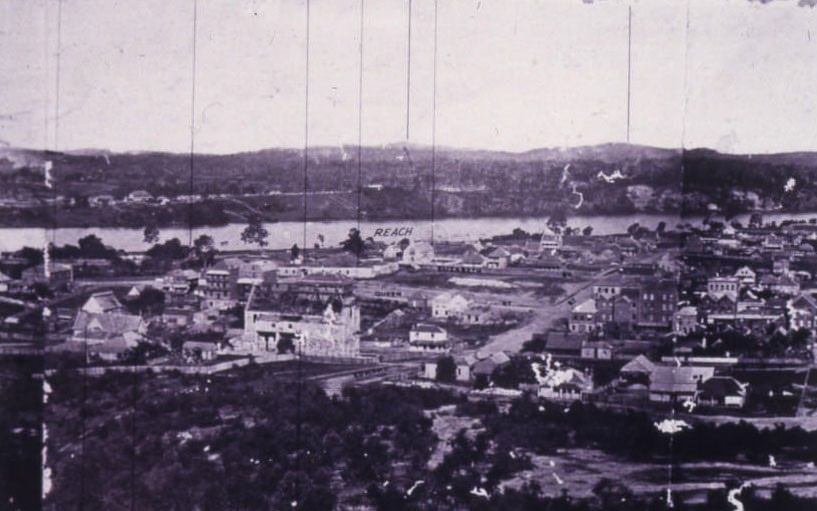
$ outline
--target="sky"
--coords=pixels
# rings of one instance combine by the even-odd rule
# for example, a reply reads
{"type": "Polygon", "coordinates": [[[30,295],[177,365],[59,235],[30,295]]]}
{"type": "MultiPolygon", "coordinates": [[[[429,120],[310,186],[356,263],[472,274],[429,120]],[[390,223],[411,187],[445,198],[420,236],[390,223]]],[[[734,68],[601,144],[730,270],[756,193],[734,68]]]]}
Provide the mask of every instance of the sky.
{"type": "Polygon", "coordinates": [[[410,53],[408,49],[409,0],[310,0],[307,68],[307,6],[305,0],[198,0],[195,4],[195,82],[193,78],[194,0],[0,0],[0,145],[65,150],[84,149],[190,151],[220,154],[274,147],[373,145],[403,142],[511,151],[627,141],[628,67],[629,63],[630,142],[663,147],[708,147],[727,152],[752,153],[817,150],[817,10],[810,0],[529,0],[439,0],[436,9],[436,81],[435,76],[435,1],[412,0],[410,53]],[[363,34],[361,63],[361,4],[363,34]]]}

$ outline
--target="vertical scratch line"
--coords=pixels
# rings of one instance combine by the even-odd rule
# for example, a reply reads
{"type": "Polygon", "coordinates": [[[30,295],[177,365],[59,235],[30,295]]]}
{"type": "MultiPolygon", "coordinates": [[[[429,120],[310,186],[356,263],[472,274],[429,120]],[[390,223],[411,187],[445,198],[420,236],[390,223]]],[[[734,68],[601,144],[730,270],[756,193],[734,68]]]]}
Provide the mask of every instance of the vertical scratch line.
{"type": "Polygon", "coordinates": [[[197,43],[197,0],[193,0],[192,35],[191,95],[190,114],[190,152],[189,165],[190,169],[189,180],[188,221],[188,246],[192,247],[193,241],[193,201],[194,183],[195,139],[195,114],[196,92],[196,65],[197,43]]]}
{"type": "MultiPolygon", "coordinates": [[[[361,226],[362,172],[362,131],[363,127],[362,123],[363,91],[364,44],[364,8],[365,0],[360,0],[360,15],[359,38],[359,73],[358,78],[359,82],[358,107],[358,150],[357,161],[358,165],[357,188],[357,228],[359,233],[361,226]]],[[[360,253],[358,250],[357,255],[357,261],[359,265],[360,253]]]]}
{"type": "Polygon", "coordinates": [[[433,73],[432,96],[432,137],[431,160],[431,244],[434,247],[435,229],[435,199],[436,177],[436,129],[437,107],[437,70],[438,26],[438,0],[434,0],[434,20],[433,43],[433,73]]]}
{"type": "Polygon", "coordinates": [[[632,29],[632,8],[630,4],[628,7],[628,35],[627,58],[627,83],[626,126],[626,143],[630,142],[631,111],[631,51],[632,29]]]}
{"type": "Polygon", "coordinates": [[[306,18],[305,22],[306,26],[305,35],[305,78],[304,101],[304,140],[303,173],[303,224],[302,257],[305,262],[306,259],[307,241],[307,202],[308,180],[308,168],[309,164],[308,159],[309,133],[309,69],[310,23],[310,1],[306,0],[306,18]]]}
{"type": "Polygon", "coordinates": [[[682,105],[681,133],[680,150],[681,156],[680,160],[681,172],[681,198],[682,196],[680,216],[682,218],[686,217],[685,206],[685,198],[687,194],[687,179],[685,165],[685,149],[686,123],[688,104],[688,97],[689,93],[688,88],[689,60],[689,47],[690,41],[689,37],[690,23],[690,1],[687,0],[685,26],[685,46],[684,59],[682,105]]]}
{"type": "Polygon", "coordinates": [[[411,88],[411,44],[412,28],[411,24],[412,18],[412,0],[408,0],[407,27],[407,60],[406,83],[406,140],[408,141],[410,137],[410,110],[411,88]]]}

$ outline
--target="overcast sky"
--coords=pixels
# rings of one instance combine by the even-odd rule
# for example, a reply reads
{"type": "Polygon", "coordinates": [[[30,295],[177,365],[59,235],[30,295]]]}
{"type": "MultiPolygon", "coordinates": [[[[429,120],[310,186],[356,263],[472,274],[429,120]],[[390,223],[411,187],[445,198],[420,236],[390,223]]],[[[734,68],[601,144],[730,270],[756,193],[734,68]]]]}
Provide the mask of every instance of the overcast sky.
{"type": "MultiPolygon", "coordinates": [[[[754,153],[817,149],[817,8],[799,7],[797,1],[701,0],[581,1],[438,0],[436,143],[443,146],[513,150],[626,141],[627,129],[628,6],[632,6],[631,142],[666,147],[711,147],[725,151],[754,153]]],[[[8,144],[33,148],[189,151],[192,89],[193,0],[63,0],[59,17],[57,0],[0,0],[0,140],[8,144]],[[58,17],[61,21],[59,77],[57,71],[58,17]]],[[[232,152],[271,147],[304,147],[306,64],[306,5],[304,1],[199,0],[197,9],[195,139],[196,152],[232,152]]],[[[308,143],[313,146],[358,143],[360,0],[310,0],[308,143]]],[[[362,144],[375,145],[406,140],[408,0],[364,0],[362,144]]],[[[432,142],[434,0],[413,0],[409,120],[411,143],[432,142]]]]}

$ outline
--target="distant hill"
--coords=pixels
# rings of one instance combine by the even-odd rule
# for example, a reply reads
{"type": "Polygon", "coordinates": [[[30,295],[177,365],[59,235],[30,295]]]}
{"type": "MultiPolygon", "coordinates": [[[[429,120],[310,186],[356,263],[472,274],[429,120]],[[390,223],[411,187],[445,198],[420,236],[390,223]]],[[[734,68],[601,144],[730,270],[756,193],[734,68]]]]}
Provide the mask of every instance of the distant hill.
{"type": "MultiPolygon", "coordinates": [[[[642,212],[703,212],[713,203],[731,212],[752,209],[817,210],[817,152],[753,155],[729,155],[706,149],[681,150],[626,144],[606,144],[566,148],[547,148],[518,152],[437,148],[434,171],[431,167],[432,149],[427,146],[393,144],[360,148],[362,160],[358,177],[358,147],[310,147],[306,177],[301,149],[270,149],[232,154],[198,154],[194,157],[191,189],[191,155],[159,152],[115,152],[93,149],[56,153],[0,146],[0,176],[6,183],[0,194],[8,196],[42,195],[40,179],[43,161],[52,160],[57,194],[74,199],[81,209],[92,196],[107,194],[120,198],[135,190],[145,189],[155,196],[173,197],[194,194],[212,198],[223,195],[241,197],[251,194],[269,195],[269,200],[248,202],[247,210],[262,211],[267,218],[289,218],[291,209],[303,210],[303,203],[284,196],[304,192],[337,192],[337,198],[307,199],[309,215],[314,218],[355,218],[358,182],[362,185],[361,208],[366,218],[426,218],[430,213],[433,187],[435,215],[457,217],[546,215],[558,210],[588,214],[608,214],[642,212]],[[783,190],[792,177],[796,182],[793,192],[783,190]]],[[[215,222],[239,221],[246,211],[230,210],[231,206],[215,205],[215,222]]],[[[105,221],[139,224],[143,219],[131,213],[105,221]]],[[[27,216],[23,223],[39,222],[35,213],[27,216]]],[[[90,223],[104,220],[89,217],[90,223]]]]}

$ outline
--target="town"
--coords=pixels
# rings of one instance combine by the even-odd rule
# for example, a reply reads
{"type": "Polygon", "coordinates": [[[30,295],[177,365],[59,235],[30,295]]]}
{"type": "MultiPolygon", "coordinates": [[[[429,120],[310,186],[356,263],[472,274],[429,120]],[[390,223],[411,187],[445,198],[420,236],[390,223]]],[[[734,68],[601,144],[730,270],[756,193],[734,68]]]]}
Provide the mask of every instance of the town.
{"type": "MultiPolygon", "coordinates": [[[[817,429],[817,384],[812,376],[817,322],[817,220],[767,222],[756,212],[744,225],[712,214],[701,222],[649,228],[634,223],[623,233],[594,236],[592,226],[581,229],[568,227],[562,214],[553,216],[535,234],[518,229],[505,235],[465,242],[375,238],[352,228],[341,245],[266,249],[263,225],[247,225],[244,251],[220,252],[211,236],[201,234],[190,247],[175,239],[158,242],[158,232],[144,231],[156,243],[144,253],[129,253],[111,248],[91,233],[74,245],[50,246],[48,252],[29,247],[0,256],[3,316],[1,353],[8,357],[40,356],[45,361],[42,376],[49,383],[80,376],[87,385],[118,375],[160,375],[164,378],[259,378],[315,386],[331,398],[375,388],[442,393],[450,398],[498,406],[500,411],[533,400],[544,410],[559,402],[567,415],[579,404],[605,414],[637,411],[654,420],[680,421],[687,427],[737,425],[811,431],[817,429]]],[[[761,491],[783,483],[817,484],[813,463],[797,455],[787,462],[779,452],[775,463],[788,463],[783,472],[758,471],[761,491]]],[[[465,414],[444,407],[430,412],[442,446],[454,440],[465,414]]],[[[707,485],[686,483],[686,495],[699,498],[707,485]]],[[[512,487],[519,474],[512,470],[495,485],[512,487]]],[[[517,470],[533,475],[545,469],[534,461],[517,470]]],[[[544,485],[558,495],[564,473],[544,485]]],[[[664,491],[666,484],[645,483],[644,493],[664,491]]],[[[594,488],[574,481],[569,488],[578,494],[594,488]]]]}

